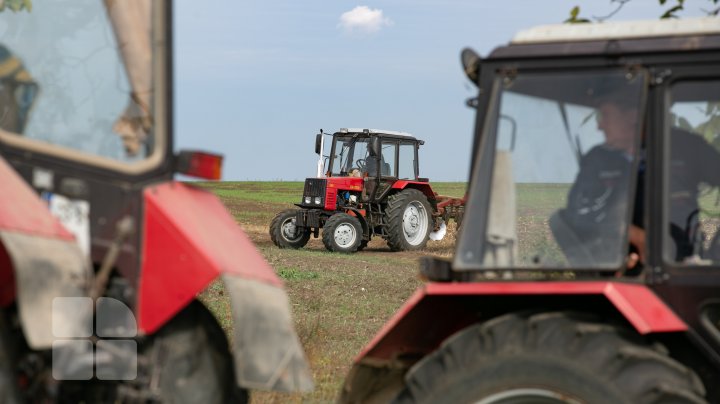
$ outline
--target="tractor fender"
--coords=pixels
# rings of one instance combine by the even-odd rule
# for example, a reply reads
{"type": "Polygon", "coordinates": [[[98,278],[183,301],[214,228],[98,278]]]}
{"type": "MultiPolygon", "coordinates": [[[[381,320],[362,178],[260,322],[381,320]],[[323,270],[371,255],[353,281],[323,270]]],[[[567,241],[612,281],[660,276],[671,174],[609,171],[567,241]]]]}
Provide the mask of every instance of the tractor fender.
{"type": "Polygon", "coordinates": [[[367,219],[364,213],[358,209],[357,208],[349,207],[345,207],[346,210],[352,212],[356,218],[360,221],[362,227],[365,234],[370,234],[369,224],[367,219]]]}
{"type": "Polygon", "coordinates": [[[402,190],[408,188],[412,188],[417,189],[424,193],[431,203],[435,200],[436,196],[429,183],[425,182],[414,181],[408,180],[399,180],[392,184],[391,189],[402,190]]]}
{"type": "Polygon", "coordinates": [[[136,308],[139,332],[151,335],[189,303],[215,279],[220,278],[230,299],[233,321],[233,349],[237,383],[244,388],[290,391],[306,391],[312,389],[313,384],[305,356],[293,327],[288,300],[282,282],[219,200],[208,191],[173,181],[150,186],[143,193],[145,210],[142,240],[143,255],[136,308]]]}
{"type": "Polygon", "coordinates": [[[47,205],[4,159],[0,158],[0,186],[2,190],[0,216],[0,302],[3,307],[16,301],[21,326],[28,345],[34,349],[46,349],[51,347],[56,337],[76,336],[85,334],[88,317],[93,313],[68,312],[67,306],[57,305],[53,311],[53,303],[56,298],[73,297],[88,297],[89,267],[73,236],[50,212],[47,205]]]}
{"type": "Polygon", "coordinates": [[[683,332],[688,330],[688,326],[652,291],[644,285],[618,282],[483,282],[479,283],[428,283],[414,293],[394,316],[390,319],[356,358],[343,387],[341,402],[366,402],[371,395],[377,397],[392,393],[406,370],[421,358],[438,348],[445,339],[468,326],[512,311],[533,310],[544,307],[556,309],[589,310],[612,317],[622,317],[640,334],[683,332]]]}

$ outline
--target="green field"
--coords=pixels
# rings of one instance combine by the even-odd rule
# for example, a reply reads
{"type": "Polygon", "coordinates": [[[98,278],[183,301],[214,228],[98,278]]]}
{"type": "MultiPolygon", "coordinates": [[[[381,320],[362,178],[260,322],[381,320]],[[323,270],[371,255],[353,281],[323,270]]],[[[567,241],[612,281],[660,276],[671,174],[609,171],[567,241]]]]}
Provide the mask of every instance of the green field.
{"type": "MultiPolygon", "coordinates": [[[[280,250],[271,243],[268,232],[269,223],[276,213],[291,206],[300,199],[303,188],[303,182],[221,182],[217,183],[193,183],[216,193],[220,198],[266,259],[285,282],[297,331],[311,365],[316,387],[313,392],[304,394],[288,394],[253,392],[252,403],[279,403],[294,402],[327,403],[335,401],[354,357],[390,317],[421,284],[417,274],[417,259],[425,254],[448,258],[453,255],[455,240],[455,223],[449,226],[448,236],[442,241],[429,242],[425,251],[391,253],[382,239],[374,239],[363,252],[347,255],[326,252],[320,240],[311,239],[307,247],[300,250],[280,250]]],[[[549,236],[546,227],[547,216],[555,209],[565,204],[567,185],[542,184],[521,184],[517,189],[518,217],[518,234],[520,243],[546,243],[549,236]]],[[[232,327],[228,301],[219,283],[215,283],[202,295],[202,299],[211,309],[227,332],[232,327]]],[[[433,187],[439,194],[459,197],[465,194],[465,183],[434,183],[433,187]]]]}

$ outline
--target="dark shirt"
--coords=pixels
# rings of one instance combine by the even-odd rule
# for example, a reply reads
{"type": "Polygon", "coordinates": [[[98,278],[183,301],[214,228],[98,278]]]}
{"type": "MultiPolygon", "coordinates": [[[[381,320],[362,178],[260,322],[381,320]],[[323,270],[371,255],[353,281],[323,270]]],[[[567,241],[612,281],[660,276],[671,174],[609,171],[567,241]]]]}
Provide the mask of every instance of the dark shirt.
{"type": "Polygon", "coordinates": [[[596,237],[600,235],[617,236],[621,233],[620,225],[625,218],[629,175],[632,165],[632,159],[621,151],[610,149],[602,145],[593,148],[582,158],[578,175],[568,195],[567,207],[563,215],[568,224],[576,231],[581,238],[590,237],[596,237]]]}
{"type": "Polygon", "coordinates": [[[628,202],[629,179],[633,163],[631,157],[621,150],[611,149],[604,145],[600,145],[593,148],[582,157],[578,174],[568,194],[567,206],[559,214],[582,247],[591,257],[586,258],[596,263],[613,263],[621,256],[619,240],[626,228],[625,224],[628,202]]]}

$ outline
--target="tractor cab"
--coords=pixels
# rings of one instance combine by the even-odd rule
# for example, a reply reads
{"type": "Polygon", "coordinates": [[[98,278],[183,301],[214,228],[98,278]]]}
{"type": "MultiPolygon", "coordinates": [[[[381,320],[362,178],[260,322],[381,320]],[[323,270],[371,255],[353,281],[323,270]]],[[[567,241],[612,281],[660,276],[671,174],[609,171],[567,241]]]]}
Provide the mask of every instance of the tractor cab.
{"type": "Polygon", "coordinates": [[[425,143],[405,133],[390,131],[383,131],[364,129],[342,129],[333,135],[329,161],[326,175],[330,177],[366,177],[381,178],[385,177],[397,179],[418,180],[418,147],[425,143]]]}
{"type": "Polygon", "coordinates": [[[464,71],[479,91],[467,104],[477,110],[467,207],[453,259],[424,258],[419,273],[429,281],[414,294],[358,356],[344,386],[340,402],[534,402],[693,403],[720,402],[720,207],[720,21],[716,18],[544,26],[523,31],[482,59],[468,48],[461,55],[464,71]]]}
{"type": "Polygon", "coordinates": [[[282,282],[219,200],[208,190],[172,179],[178,173],[210,180],[220,179],[222,157],[211,153],[174,151],[172,82],[172,2],[164,0],[105,1],[64,0],[55,2],[0,1],[0,293],[0,402],[108,402],[153,401],[244,402],[248,389],[290,391],[312,389],[312,379],[290,316],[290,309],[282,282]],[[223,285],[234,325],[230,345],[212,313],[199,301],[199,295],[212,281],[223,285]]]}

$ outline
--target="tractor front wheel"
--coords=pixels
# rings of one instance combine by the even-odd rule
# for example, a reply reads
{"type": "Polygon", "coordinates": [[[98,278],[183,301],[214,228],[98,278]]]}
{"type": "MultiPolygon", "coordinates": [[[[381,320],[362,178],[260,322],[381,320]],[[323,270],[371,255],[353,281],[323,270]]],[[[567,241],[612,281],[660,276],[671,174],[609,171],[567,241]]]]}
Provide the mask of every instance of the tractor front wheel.
{"type": "Polygon", "coordinates": [[[325,246],[329,251],[337,252],[350,253],[356,252],[361,244],[362,240],[363,232],[362,226],[360,222],[357,218],[346,213],[336,213],[327,220],[323,228],[323,234],[322,239],[325,246]]]}
{"type": "Polygon", "coordinates": [[[296,226],[296,219],[297,209],[287,209],[279,213],[272,219],[269,232],[271,239],[276,246],[280,248],[287,248],[296,249],[304,247],[307,243],[310,237],[310,231],[300,227],[296,226]]]}
{"type": "Polygon", "coordinates": [[[450,337],[439,349],[416,364],[405,377],[406,386],[394,403],[474,402],[489,404],[549,403],[705,403],[705,390],[696,373],[669,357],[663,346],[646,344],[633,333],[620,328],[565,313],[554,312],[531,315],[510,314],[467,328],[450,337]]]}
{"type": "Polygon", "coordinates": [[[424,248],[428,240],[430,232],[432,228],[431,221],[431,217],[432,209],[426,197],[421,191],[414,189],[406,189],[398,193],[392,195],[388,198],[387,211],[387,243],[392,251],[397,251],[418,250],[424,248]]]}

